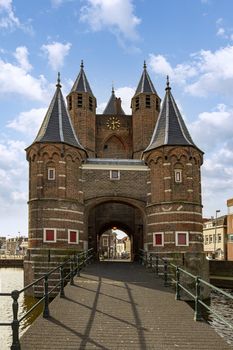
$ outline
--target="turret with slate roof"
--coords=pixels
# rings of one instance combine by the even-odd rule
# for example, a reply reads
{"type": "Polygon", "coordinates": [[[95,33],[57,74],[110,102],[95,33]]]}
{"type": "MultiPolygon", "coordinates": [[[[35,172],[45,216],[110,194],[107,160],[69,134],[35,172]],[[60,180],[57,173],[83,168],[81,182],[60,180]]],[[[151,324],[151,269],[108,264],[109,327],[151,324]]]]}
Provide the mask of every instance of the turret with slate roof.
{"type": "Polygon", "coordinates": [[[103,112],[103,115],[125,115],[125,113],[121,106],[121,99],[116,97],[115,94],[114,87],[112,87],[112,93],[110,98],[103,112]]]}
{"type": "Polygon", "coordinates": [[[148,146],[151,139],[152,133],[157,120],[160,108],[160,99],[155,89],[153,84],[147,71],[146,63],[144,62],[142,75],[141,77],[131,104],[132,110],[133,139],[133,158],[141,158],[142,153],[148,146]]]}
{"type": "Polygon", "coordinates": [[[162,146],[169,145],[173,145],[192,146],[197,148],[192,139],[186,126],[173,96],[171,92],[171,88],[169,83],[169,79],[167,76],[167,86],[165,90],[166,92],[158,119],[150,144],[144,152],[147,152],[151,150],[162,146]]]}
{"type": "Polygon", "coordinates": [[[81,60],[80,71],[67,98],[67,102],[68,108],[73,126],[80,141],[83,146],[87,151],[89,156],[91,157],[95,156],[95,145],[96,123],[96,101],[85,73],[83,61],[81,60]]]}
{"type": "Polygon", "coordinates": [[[58,78],[56,86],[56,90],[39,131],[34,142],[45,143],[64,143],[78,148],[84,150],[79,141],[76,134],[70,119],[63,96],[61,90],[60,77],[60,73],[58,73],[58,78]]]}

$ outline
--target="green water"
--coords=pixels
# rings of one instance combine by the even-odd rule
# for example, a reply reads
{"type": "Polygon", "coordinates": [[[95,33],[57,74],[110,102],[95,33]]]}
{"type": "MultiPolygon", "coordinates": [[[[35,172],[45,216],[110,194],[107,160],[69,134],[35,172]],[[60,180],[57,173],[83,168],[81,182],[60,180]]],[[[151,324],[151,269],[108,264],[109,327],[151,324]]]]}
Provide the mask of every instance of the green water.
{"type": "MultiPolygon", "coordinates": [[[[6,293],[10,292],[15,289],[19,290],[23,288],[23,268],[14,268],[0,268],[0,293],[6,293]]],[[[0,323],[11,322],[13,317],[12,312],[12,298],[0,296],[0,323]]],[[[12,343],[12,332],[11,327],[7,326],[0,326],[0,350],[9,350],[12,343]]],[[[32,306],[38,300],[32,297],[24,296],[24,293],[21,293],[19,300],[19,317],[25,314],[32,306]]],[[[22,320],[20,327],[20,335],[22,335],[35,319],[42,311],[42,307],[40,304],[30,315],[30,316],[22,320]]]]}

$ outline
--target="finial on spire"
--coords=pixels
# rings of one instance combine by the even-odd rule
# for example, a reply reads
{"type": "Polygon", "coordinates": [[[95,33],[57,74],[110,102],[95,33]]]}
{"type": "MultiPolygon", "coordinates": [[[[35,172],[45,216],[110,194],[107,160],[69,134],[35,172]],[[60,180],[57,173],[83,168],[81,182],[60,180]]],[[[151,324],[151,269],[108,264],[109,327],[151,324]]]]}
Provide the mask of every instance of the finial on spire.
{"type": "Polygon", "coordinates": [[[168,74],[167,76],[166,89],[164,90],[171,90],[169,79],[169,78],[168,74]]]}
{"type": "Polygon", "coordinates": [[[112,94],[114,94],[115,93],[114,88],[114,82],[112,82],[112,94]]]}
{"type": "Polygon", "coordinates": [[[60,81],[61,83],[60,76],[60,72],[58,72],[57,81],[56,87],[62,88],[61,87],[60,81]]]}
{"type": "Polygon", "coordinates": [[[80,66],[82,70],[84,67],[83,60],[81,60],[81,65],[80,66]]]}
{"type": "Polygon", "coordinates": [[[143,68],[146,69],[147,68],[146,61],[145,59],[144,62],[143,68]]]}

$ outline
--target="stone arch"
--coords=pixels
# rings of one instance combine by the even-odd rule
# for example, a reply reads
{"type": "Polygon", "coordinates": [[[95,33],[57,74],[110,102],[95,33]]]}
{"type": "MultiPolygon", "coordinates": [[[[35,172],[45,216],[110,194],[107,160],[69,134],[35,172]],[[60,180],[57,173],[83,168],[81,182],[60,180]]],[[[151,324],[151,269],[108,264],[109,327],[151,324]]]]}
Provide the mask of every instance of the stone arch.
{"type": "Polygon", "coordinates": [[[145,232],[146,222],[145,204],[140,201],[129,198],[123,198],[104,197],[90,200],[86,203],[85,216],[86,220],[85,225],[87,229],[88,240],[89,242],[89,247],[93,247],[96,253],[98,254],[98,245],[99,239],[102,233],[114,227],[124,231],[132,240],[132,256],[136,256],[140,248],[143,248],[145,232]]]}

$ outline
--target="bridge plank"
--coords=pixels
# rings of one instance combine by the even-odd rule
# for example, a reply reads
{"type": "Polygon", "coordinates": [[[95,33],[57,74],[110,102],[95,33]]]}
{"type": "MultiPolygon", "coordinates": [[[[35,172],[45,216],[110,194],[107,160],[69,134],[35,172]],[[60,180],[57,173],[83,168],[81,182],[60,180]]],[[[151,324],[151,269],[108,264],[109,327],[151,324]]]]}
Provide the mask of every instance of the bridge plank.
{"type": "Polygon", "coordinates": [[[133,263],[107,263],[103,262],[88,266],[79,278],[75,278],[75,286],[67,285],[65,289],[65,299],[56,297],[50,305],[50,319],[44,319],[40,316],[21,338],[21,346],[23,350],[88,349],[116,350],[141,349],[172,350],[176,349],[191,350],[201,349],[226,350],[231,348],[206,322],[194,322],[193,317],[193,310],[184,302],[174,300],[174,294],[172,290],[163,286],[162,281],[158,279],[151,273],[143,267],[133,263]]]}

